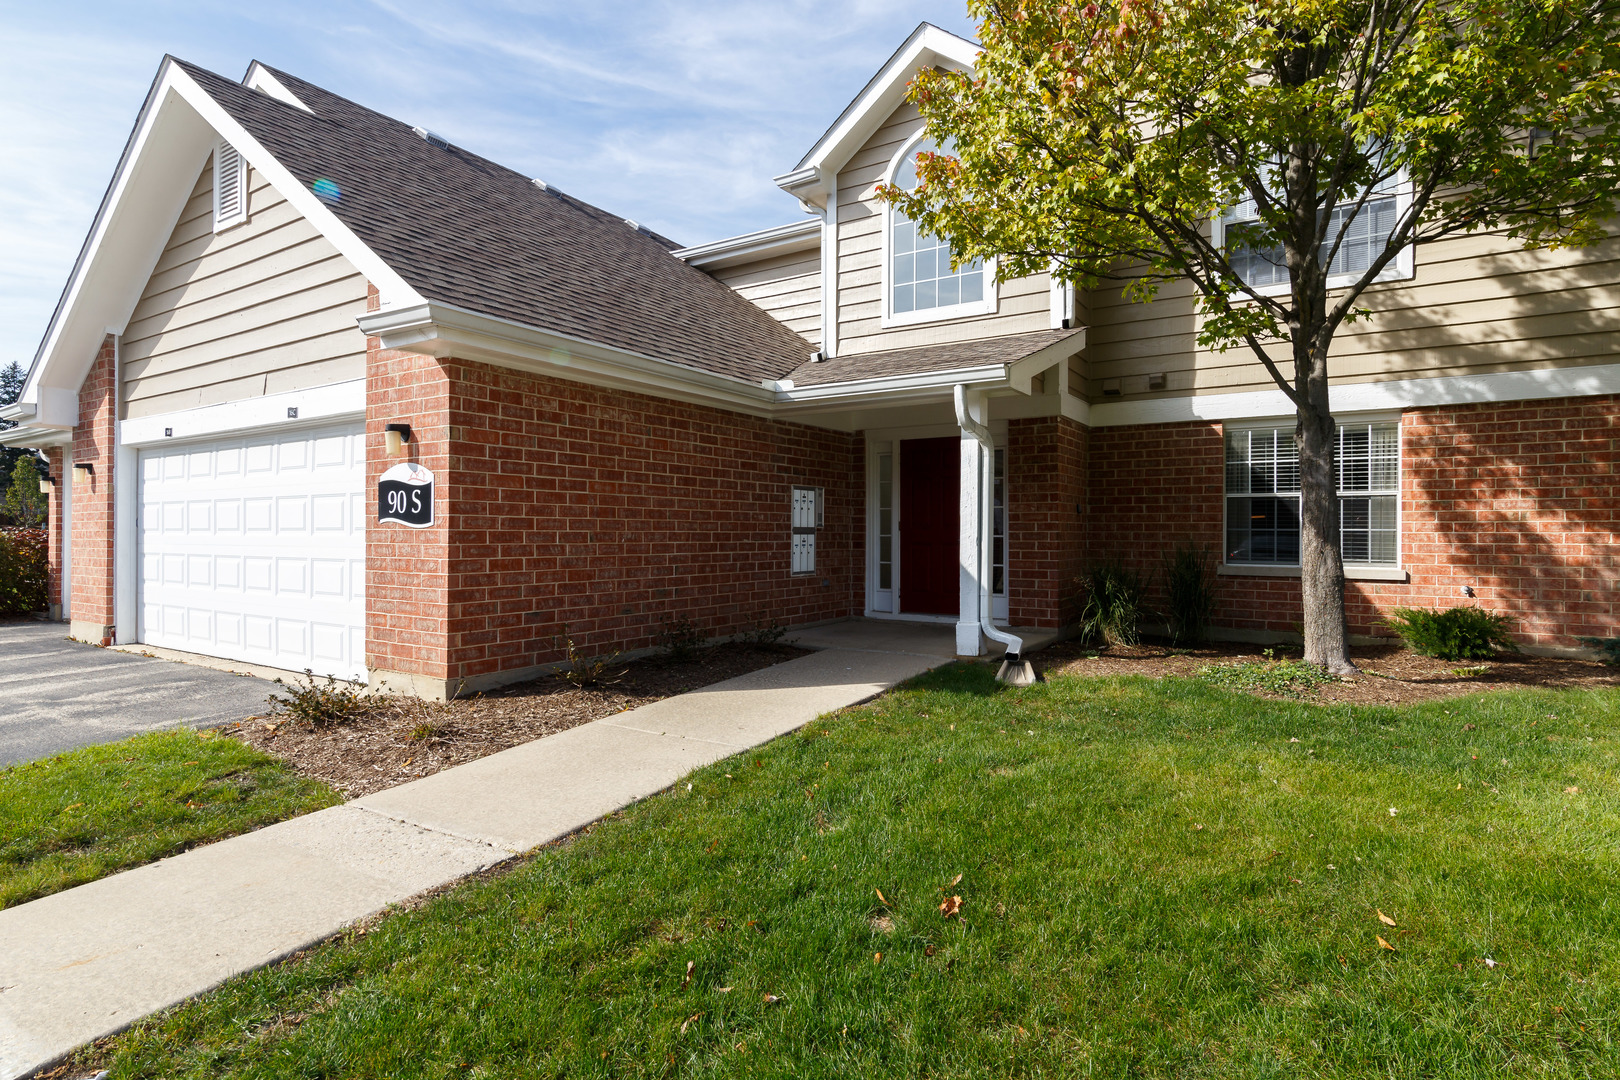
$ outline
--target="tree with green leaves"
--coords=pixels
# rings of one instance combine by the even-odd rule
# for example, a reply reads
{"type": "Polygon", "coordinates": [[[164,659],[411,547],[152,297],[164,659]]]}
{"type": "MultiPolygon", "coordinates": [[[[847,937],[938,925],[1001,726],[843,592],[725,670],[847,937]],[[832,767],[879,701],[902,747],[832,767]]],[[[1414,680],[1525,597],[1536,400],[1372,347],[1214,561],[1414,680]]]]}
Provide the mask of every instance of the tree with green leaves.
{"type": "Polygon", "coordinates": [[[37,528],[43,524],[47,511],[47,497],[40,491],[40,480],[42,475],[39,460],[30,452],[18,460],[12,470],[9,485],[4,493],[3,512],[13,525],[26,528],[37,528]]]}
{"type": "Polygon", "coordinates": [[[982,52],[974,72],[923,71],[909,90],[941,152],[919,155],[917,189],[882,191],[898,209],[950,243],[956,260],[996,257],[1003,278],[1050,270],[1085,289],[1123,280],[1130,298],[1146,301],[1167,281],[1191,282],[1201,310],[1200,346],[1251,351],[1294,407],[1301,474],[1300,545],[1306,659],[1335,673],[1350,674],[1335,468],[1336,423],[1329,407],[1329,351],[1338,328],[1367,317],[1362,295],[1412,246],[1489,230],[1535,247],[1585,246],[1606,238],[1620,190],[1620,0],[968,0],[981,25],[982,52]]]}
{"type": "MultiPolygon", "coordinates": [[[[15,360],[0,369],[0,405],[9,405],[19,398],[27,375],[21,365],[15,360]]],[[[30,455],[33,451],[7,446],[0,446],[0,478],[10,477],[17,461],[26,455],[30,455]]],[[[15,427],[16,422],[0,419],[0,432],[15,427]]]]}

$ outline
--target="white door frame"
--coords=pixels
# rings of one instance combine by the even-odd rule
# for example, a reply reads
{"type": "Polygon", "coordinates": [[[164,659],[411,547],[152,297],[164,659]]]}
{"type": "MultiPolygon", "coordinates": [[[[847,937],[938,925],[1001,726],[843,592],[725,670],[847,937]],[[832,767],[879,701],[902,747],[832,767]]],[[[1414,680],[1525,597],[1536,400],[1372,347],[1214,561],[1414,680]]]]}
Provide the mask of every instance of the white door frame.
{"type": "MultiPolygon", "coordinates": [[[[958,623],[958,616],[904,613],[900,586],[901,560],[901,537],[898,522],[892,531],[891,611],[882,611],[873,607],[879,588],[879,481],[878,456],[883,453],[893,454],[891,513],[897,515],[901,494],[899,443],[906,440],[949,437],[960,438],[961,430],[953,423],[867,430],[865,434],[866,530],[866,565],[863,613],[867,618],[951,625],[958,623]]],[[[992,598],[994,621],[1005,625],[1008,614],[1007,586],[1010,581],[1010,458],[1007,452],[1007,420],[993,420],[989,425],[998,449],[1004,453],[1004,473],[1003,478],[1005,530],[1003,560],[1003,591],[992,598]]]]}

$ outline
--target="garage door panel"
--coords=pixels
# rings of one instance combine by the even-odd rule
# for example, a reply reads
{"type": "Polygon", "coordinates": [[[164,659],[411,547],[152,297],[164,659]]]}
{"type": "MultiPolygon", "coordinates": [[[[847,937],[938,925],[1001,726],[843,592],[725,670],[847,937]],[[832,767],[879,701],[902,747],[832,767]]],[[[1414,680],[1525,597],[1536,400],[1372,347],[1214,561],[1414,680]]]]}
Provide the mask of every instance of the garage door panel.
{"type": "Polygon", "coordinates": [[[230,440],[210,445],[143,450],[141,462],[141,602],[143,639],[153,644],[293,669],[364,678],[364,442],[361,424],[283,437],[230,440]]]}

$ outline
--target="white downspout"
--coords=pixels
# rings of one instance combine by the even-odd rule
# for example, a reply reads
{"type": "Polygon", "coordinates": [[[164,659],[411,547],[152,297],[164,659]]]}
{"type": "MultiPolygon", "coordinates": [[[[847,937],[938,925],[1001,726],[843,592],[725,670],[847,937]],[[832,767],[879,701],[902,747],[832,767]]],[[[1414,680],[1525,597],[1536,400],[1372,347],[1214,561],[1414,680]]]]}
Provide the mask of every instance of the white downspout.
{"type": "Polygon", "coordinates": [[[980,514],[977,576],[980,594],[979,613],[980,627],[985,636],[1006,646],[1008,661],[1016,661],[1021,658],[1022,640],[993,626],[990,585],[993,568],[993,482],[995,445],[991,432],[969,415],[963,383],[952,387],[957,421],[962,431],[973,436],[981,445],[980,514]]]}

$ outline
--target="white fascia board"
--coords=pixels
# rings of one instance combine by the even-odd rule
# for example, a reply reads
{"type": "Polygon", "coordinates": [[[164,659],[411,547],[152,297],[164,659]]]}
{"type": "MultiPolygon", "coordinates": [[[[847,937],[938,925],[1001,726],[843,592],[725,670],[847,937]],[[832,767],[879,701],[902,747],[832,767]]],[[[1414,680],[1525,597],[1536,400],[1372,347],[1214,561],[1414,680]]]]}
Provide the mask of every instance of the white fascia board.
{"type": "Polygon", "coordinates": [[[139,447],[263,429],[305,426],[312,422],[364,418],[366,411],[366,383],[363,378],[338,383],[121,421],[119,425],[119,445],[139,447]],[[296,410],[296,416],[289,416],[289,410],[296,410]]]}
{"type": "Polygon", "coordinates": [[[362,333],[379,338],[382,347],[436,356],[478,360],[578,382],[653,395],[762,416],[769,415],[774,393],[757,384],[624,350],[558,332],[542,330],[505,319],[435,302],[409,308],[372,312],[357,320],[362,333]]]}
{"type": "Polygon", "coordinates": [[[1007,365],[999,363],[970,368],[887,376],[805,387],[786,387],[775,392],[776,401],[785,405],[842,405],[864,400],[879,399],[886,405],[919,396],[931,397],[960,383],[982,389],[994,389],[1007,386],[1007,365]]]}
{"type": "Polygon", "coordinates": [[[24,423],[0,433],[0,445],[20,447],[49,447],[69,445],[72,441],[73,436],[71,428],[24,423]]]}
{"type": "Polygon", "coordinates": [[[181,69],[171,64],[176,92],[207,122],[247,158],[250,165],[265,176],[272,186],[325,236],[378,290],[382,307],[403,307],[425,303],[424,298],[362,241],[318,198],[181,69]]]}
{"type": "Polygon", "coordinates": [[[672,255],[702,269],[717,269],[801,250],[811,250],[819,247],[822,222],[819,218],[809,218],[788,224],[673,251],[672,255]]]}
{"type": "MultiPolygon", "coordinates": [[[[1357,413],[1414,408],[1602,395],[1620,393],[1620,364],[1548,368],[1468,376],[1455,376],[1331,385],[1329,390],[1330,406],[1335,413],[1357,413]]],[[[1178,397],[1129,402],[1093,403],[1090,408],[1091,426],[1231,420],[1292,416],[1296,409],[1280,390],[1178,397]]]]}
{"type": "Polygon", "coordinates": [[[975,43],[928,23],[920,25],[792,171],[776,179],[777,184],[803,200],[807,170],[819,179],[823,189],[903,100],[907,85],[920,68],[939,66],[972,71],[981,48],[975,43]]]}
{"type": "Polygon", "coordinates": [[[21,421],[32,419],[37,413],[36,403],[19,401],[5,406],[0,406],[0,420],[21,421]]]}
{"type": "Polygon", "coordinates": [[[1021,394],[1034,394],[1033,379],[1057,364],[1063,362],[1086,347],[1087,336],[1086,329],[1082,328],[1042,349],[1007,365],[1009,384],[1021,394]]]}
{"type": "Polygon", "coordinates": [[[178,64],[165,57],[28,376],[20,399],[44,403],[40,391],[53,387],[76,393],[106,333],[120,333],[133,311],[200,171],[217,138],[227,139],[301,213],[305,215],[378,288],[386,302],[409,304],[422,299],[237,123],[178,64]]]}
{"type": "Polygon", "coordinates": [[[247,73],[242,80],[243,85],[307,112],[314,112],[284,85],[276,76],[259,61],[255,60],[251,63],[247,73]]]}

